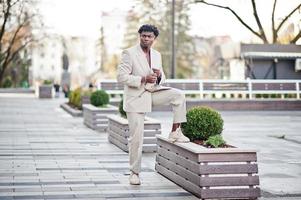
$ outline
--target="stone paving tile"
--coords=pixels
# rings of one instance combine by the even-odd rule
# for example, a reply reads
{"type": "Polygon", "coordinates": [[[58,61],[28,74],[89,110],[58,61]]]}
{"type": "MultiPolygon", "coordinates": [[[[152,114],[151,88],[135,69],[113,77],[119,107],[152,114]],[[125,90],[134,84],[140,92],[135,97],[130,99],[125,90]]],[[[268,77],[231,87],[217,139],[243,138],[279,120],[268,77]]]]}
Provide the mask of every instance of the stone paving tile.
{"type": "MultiPolygon", "coordinates": [[[[85,127],[82,122],[67,115],[62,110],[57,109],[59,102],[49,101],[46,102],[35,99],[28,100],[20,99],[0,99],[0,112],[4,111],[7,115],[6,118],[0,117],[0,199],[71,199],[75,198],[86,199],[90,198],[97,199],[128,197],[133,197],[138,195],[147,196],[164,196],[167,192],[174,193],[178,188],[183,196],[193,196],[172,183],[173,187],[166,187],[161,189],[154,186],[146,186],[138,190],[136,188],[128,187],[128,154],[111,145],[107,140],[107,135],[103,133],[100,134],[85,127]],[[3,107],[3,103],[8,104],[11,109],[6,109],[7,105],[3,107]],[[25,110],[21,105],[28,105],[25,110]],[[44,117],[31,117],[36,115],[44,117]],[[33,106],[35,103],[37,107],[33,106]]],[[[143,164],[143,173],[148,177],[147,173],[155,174],[153,167],[143,164]]],[[[148,180],[145,177],[145,185],[148,180]]]]}
{"type": "Polygon", "coordinates": [[[2,197],[17,196],[39,196],[43,195],[43,192],[41,191],[32,191],[28,192],[1,192],[0,194],[0,198],[2,197]]]}
{"type": "MultiPolygon", "coordinates": [[[[60,99],[44,100],[33,98],[0,98],[0,199],[134,199],[138,200],[185,199],[193,200],[198,199],[154,171],[155,154],[143,154],[143,160],[141,177],[143,185],[139,186],[132,186],[128,184],[128,155],[107,141],[107,133],[99,133],[85,127],[82,122],[82,118],[74,118],[67,114],[58,105],[65,100],[60,99]]],[[[244,147],[251,147],[260,150],[258,157],[262,189],[271,193],[264,193],[264,197],[259,200],[292,200],[301,199],[300,190],[292,183],[299,184],[301,175],[299,162],[301,158],[301,146],[296,142],[280,140],[269,136],[275,134],[285,134],[290,138],[297,140],[300,138],[301,118],[301,112],[222,112],[225,122],[224,137],[232,143],[244,147]]],[[[154,113],[153,116],[161,120],[162,124],[163,135],[168,135],[172,113],[154,113]]]]}
{"type": "Polygon", "coordinates": [[[115,199],[122,200],[193,200],[196,198],[192,197],[188,197],[182,196],[176,197],[178,196],[174,196],[172,197],[140,197],[124,198],[107,198],[107,200],[117,200],[115,199]]]}

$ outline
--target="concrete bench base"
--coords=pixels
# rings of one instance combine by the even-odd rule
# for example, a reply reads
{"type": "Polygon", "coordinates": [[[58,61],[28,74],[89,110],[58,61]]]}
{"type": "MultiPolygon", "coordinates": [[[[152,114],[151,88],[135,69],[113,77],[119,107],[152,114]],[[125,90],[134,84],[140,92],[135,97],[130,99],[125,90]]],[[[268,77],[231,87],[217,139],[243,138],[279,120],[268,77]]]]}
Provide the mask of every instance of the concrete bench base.
{"type": "Polygon", "coordinates": [[[39,98],[52,98],[52,85],[42,85],[40,86],[39,87],[39,98]]]}
{"type": "MultiPolygon", "coordinates": [[[[128,139],[130,135],[129,131],[128,120],[118,115],[112,115],[108,117],[109,123],[108,129],[107,131],[109,135],[108,136],[109,141],[113,144],[114,144],[121,149],[126,152],[128,152],[128,139]]],[[[156,142],[157,142],[156,137],[157,134],[161,134],[161,126],[160,122],[154,119],[147,117],[145,119],[144,127],[144,131],[143,152],[155,152],[157,151],[157,147],[156,142]]]]}
{"type": "Polygon", "coordinates": [[[107,116],[111,114],[117,114],[118,110],[118,108],[114,106],[110,105],[106,106],[108,107],[100,108],[95,106],[91,104],[83,104],[83,110],[84,124],[90,128],[101,132],[105,132],[108,126],[108,121],[107,116]]]}
{"type": "Polygon", "coordinates": [[[158,151],[156,158],[156,171],[198,197],[202,199],[230,198],[235,199],[257,199],[260,195],[258,171],[256,150],[244,150],[236,148],[226,148],[208,149],[193,143],[170,143],[165,137],[157,136],[158,151]]]}

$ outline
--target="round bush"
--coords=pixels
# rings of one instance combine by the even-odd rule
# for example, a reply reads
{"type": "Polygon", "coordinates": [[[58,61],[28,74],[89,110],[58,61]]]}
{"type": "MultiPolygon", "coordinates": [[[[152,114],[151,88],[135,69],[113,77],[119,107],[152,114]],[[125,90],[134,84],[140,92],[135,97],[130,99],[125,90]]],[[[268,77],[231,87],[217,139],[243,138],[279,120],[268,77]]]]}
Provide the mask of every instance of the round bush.
{"type": "Polygon", "coordinates": [[[123,108],[123,98],[119,104],[119,112],[121,116],[127,118],[127,115],[123,108]]]}
{"type": "Polygon", "coordinates": [[[196,140],[206,140],[211,136],[221,134],[223,129],[223,120],[220,114],[215,110],[211,108],[207,107],[203,107],[199,106],[200,107],[195,107],[189,110],[186,115],[187,119],[187,122],[182,124],[182,129],[184,133],[191,141],[196,140]]]}
{"type": "Polygon", "coordinates": [[[98,90],[94,92],[91,95],[90,100],[91,104],[98,107],[99,106],[103,106],[109,103],[109,95],[103,90],[98,90]]]}

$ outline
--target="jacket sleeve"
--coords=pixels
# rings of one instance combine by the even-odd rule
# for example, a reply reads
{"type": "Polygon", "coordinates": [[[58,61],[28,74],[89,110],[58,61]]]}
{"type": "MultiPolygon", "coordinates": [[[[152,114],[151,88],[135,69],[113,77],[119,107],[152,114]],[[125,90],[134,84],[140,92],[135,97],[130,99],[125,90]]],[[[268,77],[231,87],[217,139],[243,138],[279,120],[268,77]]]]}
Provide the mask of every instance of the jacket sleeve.
{"type": "Polygon", "coordinates": [[[165,83],[166,77],[163,69],[161,55],[160,53],[160,57],[161,69],[161,76],[158,84],[161,85],[161,84],[165,83]]]}
{"type": "Polygon", "coordinates": [[[122,56],[120,65],[118,66],[117,77],[117,81],[124,84],[128,85],[130,87],[135,87],[137,88],[141,86],[141,81],[142,77],[140,76],[138,76],[132,75],[133,66],[132,63],[129,53],[126,49],[122,52],[122,56]]]}

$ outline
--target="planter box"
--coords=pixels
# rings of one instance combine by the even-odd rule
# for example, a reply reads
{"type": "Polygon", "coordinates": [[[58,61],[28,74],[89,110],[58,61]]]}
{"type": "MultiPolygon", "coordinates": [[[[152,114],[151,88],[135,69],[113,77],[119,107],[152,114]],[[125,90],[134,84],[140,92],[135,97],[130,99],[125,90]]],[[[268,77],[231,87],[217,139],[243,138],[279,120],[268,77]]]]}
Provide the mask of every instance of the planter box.
{"type": "MultiPolygon", "coordinates": [[[[117,146],[121,149],[126,152],[128,152],[129,148],[128,147],[128,139],[130,135],[129,130],[128,120],[118,115],[110,115],[109,117],[108,115],[109,124],[108,129],[107,131],[109,135],[108,136],[109,141],[117,146]]],[[[156,143],[157,141],[156,136],[157,134],[161,134],[161,125],[159,121],[148,117],[145,117],[144,128],[144,138],[142,151],[145,152],[155,152],[157,151],[157,147],[156,143]]]]}
{"type": "Polygon", "coordinates": [[[95,106],[91,104],[84,104],[83,106],[83,110],[84,124],[90,128],[94,130],[101,131],[101,132],[106,131],[108,125],[108,121],[107,116],[110,114],[117,114],[118,110],[118,108],[114,106],[110,105],[104,108],[100,108],[95,106]]]}
{"type": "Polygon", "coordinates": [[[42,85],[40,86],[39,87],[39,98],[52,98],[52,85],[42,85]]]}
{"type": "Polygon", "coordinates": [[[83,116],[83,112],[81,110],[75,109],[68,105],[68,103],[64,103],[59,106],[67,112],[74,117],[79,117],[83,116]]]}
{"type": "Polygon", "coordinates": [[[242,199],[256,199],[260,196],[259,177],[256,175],[258,171],[256,150],[244,150],[237,148],[223,148],[209,149],[193,143],[171,143],[165,137],[157,136],[157,140],[158,148],[156,160],[156,171],[195,195],[202,199],[217,199],[221,198],[242,199]]]}
{"type": "Polygon", "coordinates": [[[81,96],[81,100],[82,108],[84,104],[90,104],[90,96],[81,96]]]}

